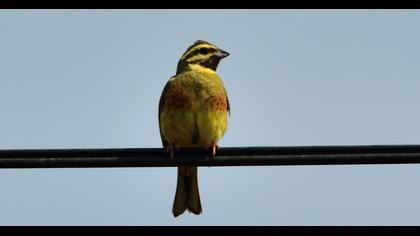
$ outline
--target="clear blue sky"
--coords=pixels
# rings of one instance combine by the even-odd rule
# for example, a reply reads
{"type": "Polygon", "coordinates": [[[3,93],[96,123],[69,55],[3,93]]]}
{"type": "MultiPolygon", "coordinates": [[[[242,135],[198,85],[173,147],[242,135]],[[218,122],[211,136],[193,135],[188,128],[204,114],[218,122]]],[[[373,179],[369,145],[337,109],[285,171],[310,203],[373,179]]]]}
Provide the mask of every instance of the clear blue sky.
{"type": "MultiPolygon", "coordinates": [[[[158,129],[157,110],[160,94],[168,78],[175,73],[177,61],[187,47],[198,39],[208,40],[232,54],[219,65],[218,73],[225,83],[231,104],[231,114],[228,131],[219,144],[225,146],[363,145],[368,144],[420,144],[420,138],[420,92],[420,10],[0,10],[0,149],[37,148],[71,148],[160,147],[161,143],[158,129]]],[[[174,219],[171,210],[176,184],[176,168],[32,169],[0,169],[0,225],[389,225],[420,225],[420,165],[348,165],[341,166],[199,167],[200,192],[204,211],[199,217],[188,213],[174,219]]]]}

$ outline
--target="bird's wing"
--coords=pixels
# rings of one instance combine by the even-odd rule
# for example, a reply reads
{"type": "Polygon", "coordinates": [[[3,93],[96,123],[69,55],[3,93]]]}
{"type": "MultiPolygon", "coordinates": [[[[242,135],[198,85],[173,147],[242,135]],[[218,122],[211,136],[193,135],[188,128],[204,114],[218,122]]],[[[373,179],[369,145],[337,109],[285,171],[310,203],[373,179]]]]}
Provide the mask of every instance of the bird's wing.
{"type": "Polygon", "coordinates": [[[164,108],[165,100],[166,95],[171,85],[173,77],[171,77],[166,84],[162,92],[159,103],[159,115],[158,113],[159,125],[160,135],[162,140],[162,144],[165,148],[169,143],[165,140],[163,133],[162,132],[160,120],[160,116],[163,109],[164,108]]]}
{"type": "Polygon", "coordinates": [[[227,110],[230,116],[230,105],[227,93],[226,89],[224,87],[224,89],[226,96],[227,106],[227,110]]]}

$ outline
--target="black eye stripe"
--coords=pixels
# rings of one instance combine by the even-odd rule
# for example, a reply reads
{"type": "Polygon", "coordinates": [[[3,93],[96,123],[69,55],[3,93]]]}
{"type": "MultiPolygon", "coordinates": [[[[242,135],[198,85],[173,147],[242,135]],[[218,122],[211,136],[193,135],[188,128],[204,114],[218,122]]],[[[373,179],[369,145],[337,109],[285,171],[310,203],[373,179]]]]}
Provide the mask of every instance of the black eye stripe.
{"type": "Polygon", "coordinates": [[[192,53],[187,54],[186,58],[184,59],[187,59],[192,58],[198,54],[207,55],[208,53],[212,53],[218,50],[214,49],[216,48],[212,48],[202,47],[203,48],[196,49],[192,51],[190,52],[192,53]]]}
{"type": "Polygon", "coordinates": [[[200,48],[198,51],[198,53],[205,55],[209,53],[214,52],[217,50],[213,48],[200,48]]]}
{"type": "Polygon", "coordinates": [[[209,53],[209,49],[207,48],[201,48],[199,51],[199,53],[204,55],[209,53]]]}

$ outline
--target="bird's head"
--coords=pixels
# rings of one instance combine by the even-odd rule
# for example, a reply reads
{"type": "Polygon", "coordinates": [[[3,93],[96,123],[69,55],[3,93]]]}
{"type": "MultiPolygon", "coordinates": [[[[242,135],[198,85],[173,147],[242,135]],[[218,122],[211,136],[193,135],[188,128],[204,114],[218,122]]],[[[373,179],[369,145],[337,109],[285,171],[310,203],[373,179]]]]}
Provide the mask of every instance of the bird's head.
{"type": "Polygon", "coordinates": [[[177,73],[178,74],[186,70],[188,70],[194,67],[202,67],[216,71],[218,65],[220,60],[230,55],[229,53],[208,42],[201,40],[197,40],[194,44],[187,48],[187,49],[178,62],[177,73]]]}

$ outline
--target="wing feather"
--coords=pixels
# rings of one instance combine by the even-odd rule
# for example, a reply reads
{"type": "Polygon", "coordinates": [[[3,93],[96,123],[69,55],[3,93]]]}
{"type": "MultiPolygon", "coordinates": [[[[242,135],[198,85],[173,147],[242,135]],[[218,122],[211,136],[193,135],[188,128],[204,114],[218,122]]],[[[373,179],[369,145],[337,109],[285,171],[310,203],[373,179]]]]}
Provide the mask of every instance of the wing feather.
{"type": "Polygon", "coordinates": [[[162,92],[159,103],[159,112],[158,116],[159,122],[159,129],[162,142],[162,144],[165,148],[169,143],[165,138],[162,131],[160,119],[160,116],[164,107],[165,103],[166,94],[167,94],[170,87],[172,83],[174,77],[171,77],[166,84],[162,92]]]}

